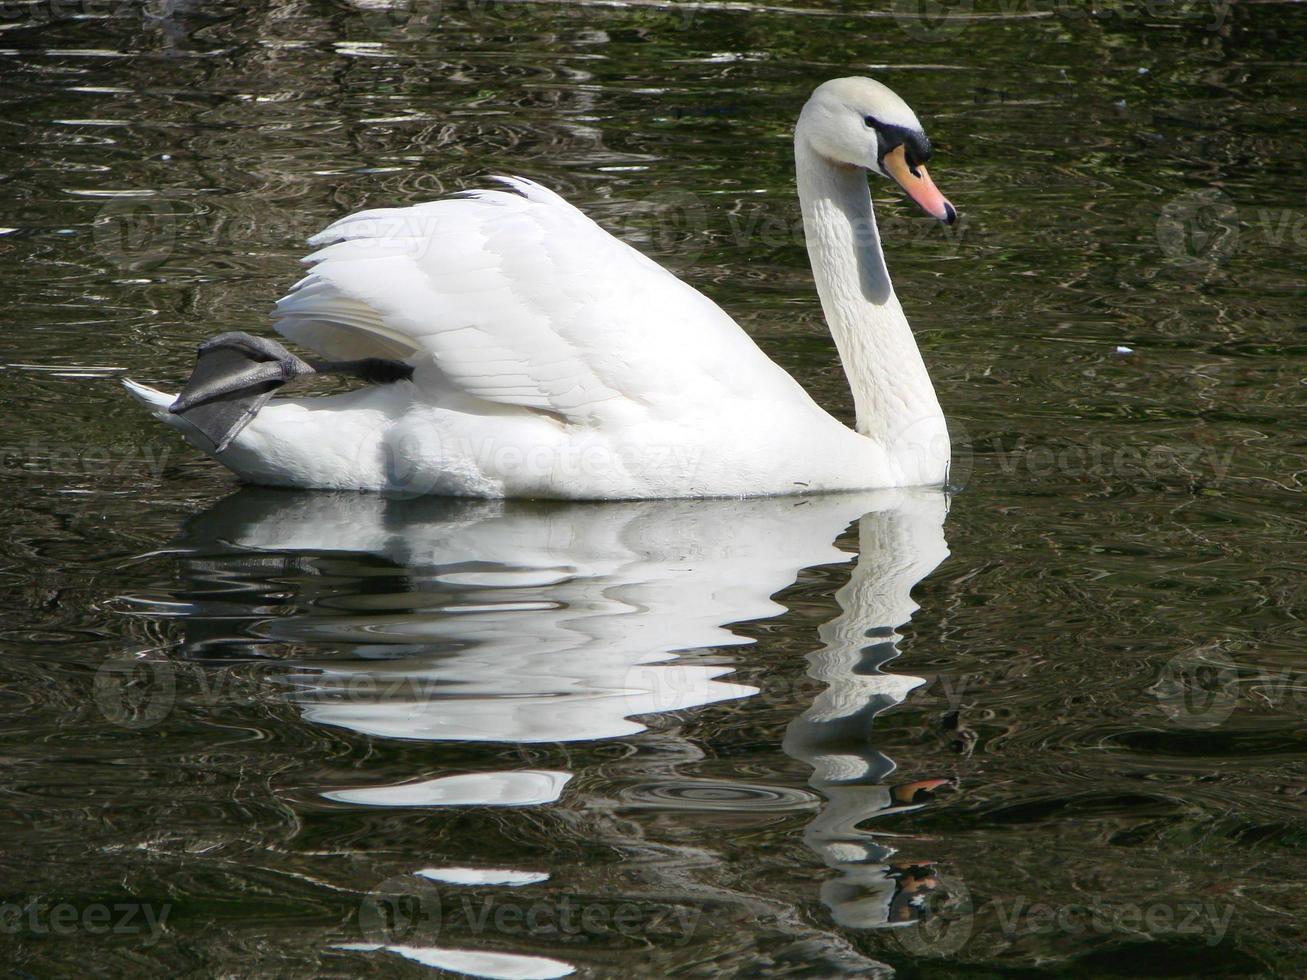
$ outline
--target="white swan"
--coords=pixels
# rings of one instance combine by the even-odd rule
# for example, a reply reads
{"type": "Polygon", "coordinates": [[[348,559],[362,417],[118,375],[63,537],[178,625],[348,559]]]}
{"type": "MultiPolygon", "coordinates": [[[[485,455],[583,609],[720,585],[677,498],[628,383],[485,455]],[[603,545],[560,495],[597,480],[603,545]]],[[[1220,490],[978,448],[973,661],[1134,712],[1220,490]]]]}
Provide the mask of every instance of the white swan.
{"type": "Polygon", "coordinates": [[[526,179],[497,178],[515,191],[485,191],[407,208],[367,211],[341,219],[312,239],[311,270],[276,307],[279,333],[336,361],[309,365],[271,341],[230,333],[202,347],[195,373],[179,398],[126,381],[136,398],[248,482],[310,488],[368,489],[469,496],[592,499],[767,495],[941,484],[946,478],[950,448],[943,414],[883,261],[865,171],[892,177],[928,214],[951,223],[957,215],[924,170],[930,146],[913,111],[886,86],[855,76],[819,85],[803,109],[795,131],[797,183],[814,279],[853,394],[857,425],[851,430],[826,413],[713,302],[604,230],[556,194],[526,179]],[[334,396],[268,400],[276,386],[315,370],[343,370],[379,383],[334,396]]]}

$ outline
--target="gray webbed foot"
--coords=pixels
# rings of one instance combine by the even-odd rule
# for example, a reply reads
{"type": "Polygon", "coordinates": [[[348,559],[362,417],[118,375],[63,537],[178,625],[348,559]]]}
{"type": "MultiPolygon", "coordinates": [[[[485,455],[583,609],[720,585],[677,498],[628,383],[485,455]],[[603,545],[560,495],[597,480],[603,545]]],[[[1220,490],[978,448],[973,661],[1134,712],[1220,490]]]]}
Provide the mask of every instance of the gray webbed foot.
{"type": "Polygon", "coordinates": [[[274,341],[240,332],[229,332],[214,337],[199,346],[194,371],[168,411],[184,418],[214,444],[215,452],[222,452],[282,385],[296,378],[315,373],[315,368],[274,341]]]}

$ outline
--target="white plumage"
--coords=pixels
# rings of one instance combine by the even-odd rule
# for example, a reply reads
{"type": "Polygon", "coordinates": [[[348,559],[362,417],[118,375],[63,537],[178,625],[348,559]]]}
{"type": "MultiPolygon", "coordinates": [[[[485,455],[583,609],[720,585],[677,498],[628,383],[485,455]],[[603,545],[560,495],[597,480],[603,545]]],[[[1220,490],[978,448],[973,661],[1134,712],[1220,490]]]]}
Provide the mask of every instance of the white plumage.
{"type": "Polygon", "coordinates": [[[603,229],[552,191],[523,178],[500,178],[517,192],[486,190],[409,208],[366,211],[338,221],[309,241],[320,249],[305,260],[314,267],[277,305],[277,329],[287,338],[333,357],[357,357],[380,353],[401,358],[430,358],[447,384],[432,384],[433,394],[451,393],[553,414],[570,423],[597,426],[634,420],[685,417],[687,409],[715,411],[726,398],[762,399],[808,397],[788,375],[771,362],[715,303],[603,229]]]}
{"type": "MultiPolygon", "coordinates": [[[[510,190],[483,190],[413,207],[365,211],[339,220],[311,239],[310,272],[276,305],[276,327],[287,339],[334,359],[386,357],[414,365],[412,380],[326,397],[275,399],[216,458],[249,481],[281,485],[499,497],[626,498],[779,494],[941,482],[943,469],[922,466],[887,434],[850,430],[828,415],[712,301],[606,231],[552,191],[523,178],[499,178],[510,190]]],[[[889,355],[898,357],[906,325],[895,299],[889,311],[864,311],[867,332],[887,334],[889,355]]],[[[128,382],[130,389],[160,417],[194,437],[185,421],[166,412],[173,397],[128,382]]],[[[939,411],[927,378],[909,362],[897,380],[905,387],[926,385],[927,430],[939,411]]],[[[804,213],[811,234],[829,235],[821,216],[804,213]]],[[[868,383],[845,353],[845,365],[855,389],[868,383]]],[[[819,288],[827,300],[826,271],[813,253],[819,288]]],[[[803,153],[812,151],[796,137],[804,193],[803,153]]],[[[870,217],[865,179],[860,190],[870,217]]]]}

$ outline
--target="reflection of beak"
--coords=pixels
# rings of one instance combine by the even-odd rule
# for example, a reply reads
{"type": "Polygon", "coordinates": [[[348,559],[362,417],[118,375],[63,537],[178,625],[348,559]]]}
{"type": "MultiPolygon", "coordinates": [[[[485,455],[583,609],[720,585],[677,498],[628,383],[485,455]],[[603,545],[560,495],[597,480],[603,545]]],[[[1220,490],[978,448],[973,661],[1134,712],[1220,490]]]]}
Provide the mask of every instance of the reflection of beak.
{"type": "Polygon", "coordinates": [[[906,158],[904,145],[899,145],[883,156],[883,167],[903,188],[912,199],[928,214],[950,225],[957,219],[957,211],[938,189],[928,174],[924,165],[919,165],[914,169],[909,167],[906,158]]]}
{"type": "Polygon", "coordinates": [[[934,791],[943,786],[949,785],[950,781],[943,779],[927,779],[894,787],[891,791],[892,796],[897,804],[904,805],[929,802],[934,791]]]}

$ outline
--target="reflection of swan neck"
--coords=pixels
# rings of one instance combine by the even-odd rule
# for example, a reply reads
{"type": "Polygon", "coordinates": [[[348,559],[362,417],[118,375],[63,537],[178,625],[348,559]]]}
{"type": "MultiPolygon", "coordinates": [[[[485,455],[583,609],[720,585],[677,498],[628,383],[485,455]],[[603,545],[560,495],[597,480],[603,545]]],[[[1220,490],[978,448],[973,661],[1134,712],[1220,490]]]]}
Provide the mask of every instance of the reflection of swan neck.
{"type": "Polygon", "coordinates": [[[865,515],[859,522],[859,556],[848,581],[835,595],[843,612],[818,630],[825,645],[809,655],[809,675],[827,685],[806,712],[789,725],[785,742],[786,751],[815,767],[811,785],[819,787],[832,782],[880,780],[892,769],[892,763],[877,761],[866,745],[868,718],[903,700],[923,679],[906,674],[881,672],[882,666],[897,656],[898,629],[917,608],[910,594],[913,587],[948,555],[942,527],[947,501],[942,493],[906,494],[899,508],[865,515]]]}
{"type": "Polygon", "coordinates": [[[864,642],[870,631],[883,630],[889,636],[895,628],[907,622],[918,608],[910,593],[917,583],[942,562],[949,552],[941,530],[945,504],[941,494],[916,500],[918,507],[865,515],[859,522],[859,557],[848,581],[835,595],[843,613],[819,629],[828,646],[864,642]]]}
{"type": "Polygon", "coordinates": [[[864,667],[869,654],[881,665],[897,655],[898,627],[907,622],[918,607],[911,595],[911,589],[949,554],[941,529],[946,505],[942,493],[908,498],[908,505],[896,510],[865,515],[859,522],[859,557],[846,584],[837,591],[836,598],[843,612],[818,629],[825,646],[809,656],[810,675],[831,685],[824,696],[839,697],[839,688],[847,686],[857,668],[864,667]]]}
{"type": "Polygon", "coordinates": [[[809,675],[827,684],[807,711],[790,723],[783,743],[786,753],[814,767],[809,783],[827,798],[827,803],[805,831],[805,842],[842,876],[823,885],[822,896],[837,921],[849,927],[868,928],[886,923],[896,887],[885,865],[893,852],[859,827],[869,817],[903,805],[883,782],[894,769],[894,762],[870,746],[871,722],[878,713],[904,700],[923,678],[881,671],[897,655],[898,629],[917,610],[910,590],[948,555],[942,527],[947,501],[942,493],[906,495],[900,508],[865,515],[859,523],[859,556],[848,582],[835,594],[843,612],[819,630],[824,646],[809,655],[809,675]]]}
{"type": "Polygon", "coordinates": [[[857,431],[890,447],[907,432],[919,448],[946,431],[937,398],[914,337],[890,281],[875,220],[865,170],[831,163],[811,148],[801,125],[795,137],[797,182],[811,264],[823,310],[843,364],[855,402],[857,431]]]}

